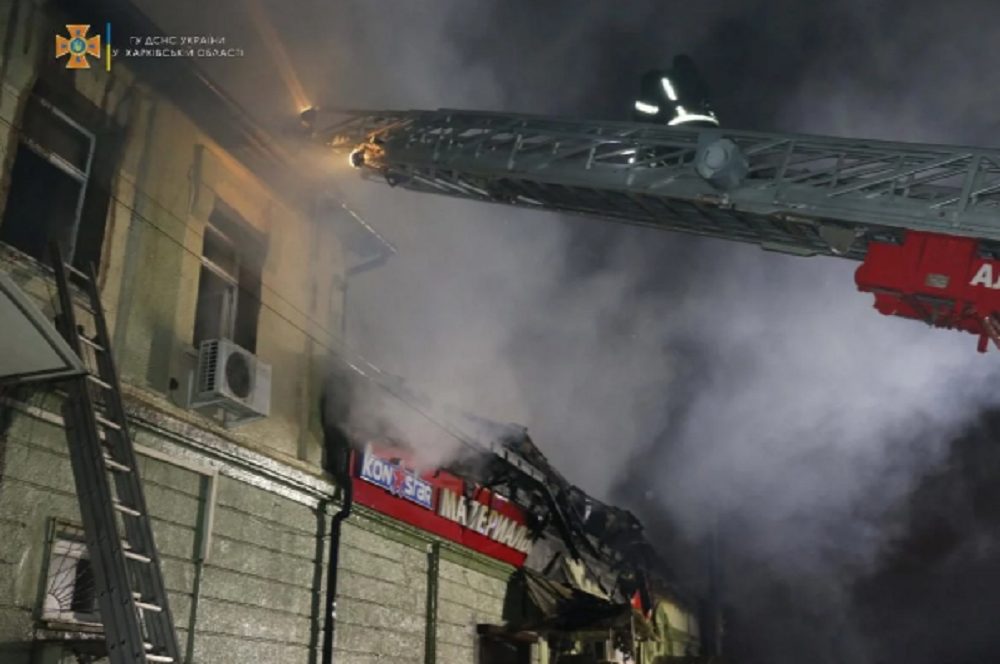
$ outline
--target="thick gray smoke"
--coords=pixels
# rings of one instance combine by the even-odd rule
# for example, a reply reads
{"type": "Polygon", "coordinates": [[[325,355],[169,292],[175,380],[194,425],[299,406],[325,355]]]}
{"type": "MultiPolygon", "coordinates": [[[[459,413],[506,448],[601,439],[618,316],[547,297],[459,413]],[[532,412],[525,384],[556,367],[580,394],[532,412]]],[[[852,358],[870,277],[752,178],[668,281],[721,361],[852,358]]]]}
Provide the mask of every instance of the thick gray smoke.
{"type": "MultiPolygon", "coordinates": [[[[853,287],[853,265],[833,260],[788,258],[742,248],[621,228],[613,236],[590,221],[567,221],[379,190],[360,206],[399,239],[400,260],[358,288],[357,308],[370,351],[429,393],[491,417],[521,420],[567,476],[598,495],[607,495],[613,484],[638,482],[696,538],[718,517],[735,556],[758,575],[730,580],[731,599],[739,605],[777,611],[772,619],[754,623],[770,661],[873,661],[873,650],[852,619],[851,580],[869,571],[899,523],[893,519],[916,481],[941,461],[947,439],[987,401],[994,364],[974,352],[974,339],[879,316],[853,287]],[[788,609],[767,595],[776,583],[795,597],[788,609]],[[622,477],[636,464],[646,471],[622,477]]],[[[904,17],[871,17],[866,6],[836,16],[831,28],[851,38],[853,54],[846,57],[831,38],[830,51],[816,55],[793,89],[775,90],[767,124],[791,130],[908,140],[982,142],[988,116],[955,106],[987,71],[971,72],[928,48],[927,31],[904,17]],[[913,30],[889,30],[891,22],[913,30]]],[[[587,95],[560,85],[556,96],[538,77],[611,90],[579,70],[600,59],[586,48],[608,48],[594,28],[546,53],[549,71],[528,54],[517,71],[506,70],[506,52],[483,54],[467,70],[469,56],[447,37],[461,19],[441,16],[443,32],[433,39],[410,34],[397,52],[431,48],[427,60],[383,62],[406,84],[372,98],[397,107],[417,106],[433,90],[428,106],[488,107],[560,112],[587,95]]],[[[605,15],[602,29],[625,35],[642,24],[605,15]]],[[[698,29],[670,49],[697,49],[698,29]]],[[[704,32],[719,25],[706,17],[674,17],[705,20],[704,32]]],[[[764,75],[751,84],[768,86],[764,75]]],[[[801,30],[820,30],[804,21],[801,30]]]]}
{"type": "MultiPolygon", "coordinates": [[[[731,600],[768,611],[782,603],[765,595],[776,587],[786,590],[788,612],[755,622],[767,661],[871,661],[871,651],[850,619],[850,581],[870,569],[883,545],[897,532],[902,502],[915,483],[944,457],[946,440],[989,399],[996,358],[976,355],[974,338],[880,316],[853,286],[853,265],[842,260],[790,258],[743,247],[575,219],[428,197],[357,181],[345,168],[335,175],[350,204],[399,247],[399,254],[380,270],[358,276],[349,286],[349,343],[439,405],[527,425],[542,449],[569,478],[597,496],[648,497],[642,509],[664,509],[695,539],[717,520],[726,530],[731,555],[758,574],[731,580],[731,600]],[[802,620],[780,622],[798,610],[802,620]]],[[[475,108],[604,117],[624,116],[638,74],[684,50],[702,61],[724,118],[733,125],[891,139],[993,144],[999,91],[992,65],[1000,43],[982,27],[1000,25],[993,3],[813,3],[790,2],[663,3],[508,3],[352,1],[335,4],[308,0],[289,5],[264,2],[314,103],[345,107],[475,108]]],[[[388,420],[434,463],[455,451],[456,443],[434,423],[405,407],[358,404],[368,416],[388,420]]],[[[254,109],[265,120],[287,112],[283,85],[260,56],[255,74],[229,65],[232,86],[252,109],[264,80],[282,101],[254,109]]],[[[211,11],[232,24],[220,1],[211,11]]]]}

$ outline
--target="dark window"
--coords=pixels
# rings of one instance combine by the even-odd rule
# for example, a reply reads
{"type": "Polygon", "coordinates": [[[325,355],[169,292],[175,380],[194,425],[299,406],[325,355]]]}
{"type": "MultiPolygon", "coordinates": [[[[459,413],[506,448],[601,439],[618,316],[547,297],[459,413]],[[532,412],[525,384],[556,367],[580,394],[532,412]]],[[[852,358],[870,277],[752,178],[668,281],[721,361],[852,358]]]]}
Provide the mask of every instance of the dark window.
{"type": "Polygon", "coordinates": [[[485,634],[479,636],[479,664],[529,664],[531,660],[531,647],[529,643],[521,642],[499,638],[485,634]]]}
{"type": "Polygon", "coordinates": [[[49,241],[57,240],[66,257],[73,258],[89,178],[94,147],[94,135],[64,113],[33,95],[27,102],[23,117],[23,125],[11,174],[9,194],[0,229],[0,240],[13,246],[36,258],[45,259],[49,241]]]}
{"type": "Polygon", "coordinates": [[[57,168],[22,143],[18,146],[11,178],[11,186],[3,219],[0,229],[0,240],[15,247],[40,260],[45,259],[49,242],[56,239],[65,253],[69,253],[75,230],[81,183],[70,175],[57,168]]]}
{"type": "Polygon", "coordinates": [[[227,338],[251,352],[256,352],[257,330],[260,309],[261,277],[263,258],[263,242],[235,212],[220,203],[212,213],[204,235],[193,343],[197,348],[202,341],[219,338],[227,338]]]}
{"type": "Polygon", "coordinates": [[[73,594],[71,602],[71,610],[76,613],[92,614],[98,612],[96,591],[92,564],[89,558],[80,558],[77,562],[74,572],[74,579],[73,594]]]}
{"type": "Polygon", "coordinates": [[[112,183],[117,170],[124,134],[121,128],[107,114],[76,91],[71,80],[43,76],[37,82],[23,109],[10,177],[7,198],[0,220],[0,241],[42,260],[46,259],[50,242],[57,241],[65,258],[81,269],[98,268],[101,256],[112,183]]]}
{"type": "Polygon", "coordinates": [[[40,153],[52,155],[65,162],[80,174],[86,174],[89,170],[93,145],[93,138],[91,134],[61,111],[34,96],[29,99],[25,110],[23,122],[23,141],[33,143],[40,153]]]}

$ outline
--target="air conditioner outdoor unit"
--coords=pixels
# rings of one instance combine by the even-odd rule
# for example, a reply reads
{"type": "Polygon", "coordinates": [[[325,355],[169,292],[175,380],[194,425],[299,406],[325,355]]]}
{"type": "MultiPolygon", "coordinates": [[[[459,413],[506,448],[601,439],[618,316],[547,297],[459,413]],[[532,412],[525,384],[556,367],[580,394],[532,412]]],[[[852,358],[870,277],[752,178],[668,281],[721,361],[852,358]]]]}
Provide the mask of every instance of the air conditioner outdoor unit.
{"type": "Polygon", "coordinates": [[[271,377],[271,367],[228,339],[204,340],[200,346],[198,361],[192,393],[191,406],[195,408],[215,407],[222,410],[225,426],[233,426],[268,416],[270,407],[271,377]]]}

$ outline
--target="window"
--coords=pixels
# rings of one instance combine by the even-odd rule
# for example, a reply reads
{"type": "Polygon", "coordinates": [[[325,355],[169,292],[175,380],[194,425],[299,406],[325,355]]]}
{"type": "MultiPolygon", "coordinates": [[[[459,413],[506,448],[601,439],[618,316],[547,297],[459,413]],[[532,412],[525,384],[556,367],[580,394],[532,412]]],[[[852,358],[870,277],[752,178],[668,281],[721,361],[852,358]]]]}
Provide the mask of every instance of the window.
{"type": "Polygon", "coordinates": [[[125,135],[123,128],[117,119],[78,92],[67,70],[51,60],[50,67],[44,67],[24,105],[17,134],[19,140],[12,146],[13,160],[0,219],[0,241],[44,261],[51,241],[59,243],[64,258],[80,269],[99,266],[103,248],[108,209],[125,135]]]}
{"type": "Polygon", "coordinates": [[[97,604],[95,577],[81,528],[67,524],[56,524],[50,543],[50,552],[41,615],[43,620],[84,624],[100,625],[101,621],[97,604]]]}
{"type": "Polygon", "coordinates": [[[492,635],[480,634],[479,639],[479,664],[529,664],[531,660],[531,647],[530,643],[521,642],[492,635]]]}
{"type": "MultiPolygon", "coordinates": [[[[85,196],[90,178],[95,146],[94,135],[59,109],[34,94],[28,101],[23,115],[21,135],[11,173],[9,193],[0,228],[0,240],[40,259],[46,258],[49,241],[56,240],[69,260],[74,260],[84,207],[85,196]]],[[[103,217],[100,222],[103,235],[103,217]]]]}
{"type": "Polygon", "coordinates": [[[219,201],[212,214],[204,234],[193,342],[197,348],[202,341],[219,338],[229,338],[239,346],[251,352],[256,352],[257,330],[260,308],[261,272],[263,257],[263,243],[237,214],[219,201]]]}

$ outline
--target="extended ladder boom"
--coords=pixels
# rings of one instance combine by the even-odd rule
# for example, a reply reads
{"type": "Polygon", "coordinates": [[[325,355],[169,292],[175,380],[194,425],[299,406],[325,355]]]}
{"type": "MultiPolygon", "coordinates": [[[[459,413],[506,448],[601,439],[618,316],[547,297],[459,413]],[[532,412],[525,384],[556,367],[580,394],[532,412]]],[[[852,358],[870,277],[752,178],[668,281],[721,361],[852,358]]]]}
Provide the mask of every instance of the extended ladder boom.
{"type": "Polygon", "coordinates": [[[419,191],[540,209],[593,215],[620,222],[753,243],[765,248],[803,256],[832,255],[866,261],[855,277],[860,290],[876,293],[878,311],[979,334],[981,351],[989,338],[1000,344],[1000,150],[708,128],[695,129],[636,123],[589,121],[480,112],[440,111],[309,113],[313,137],[334,148],[350,151],[350,164],[393,185],[419,191]]]}
{"type": "Polygon", "coordinates": [[[372,112],[318,115],[314,122],[316,138],[336,148],[355,150],[354,162],[385,178],[391,184],[421,191],[510,204],[595,215],[624,222],[748,242],[801,255],[838,254],[863,259],[867,240],[900,238],[904,229],[973,237],[1000,244],[1000,150],[719,129],[687,129],[626,122],[601,122],[479,112],[445,111],[372,112]]]}

